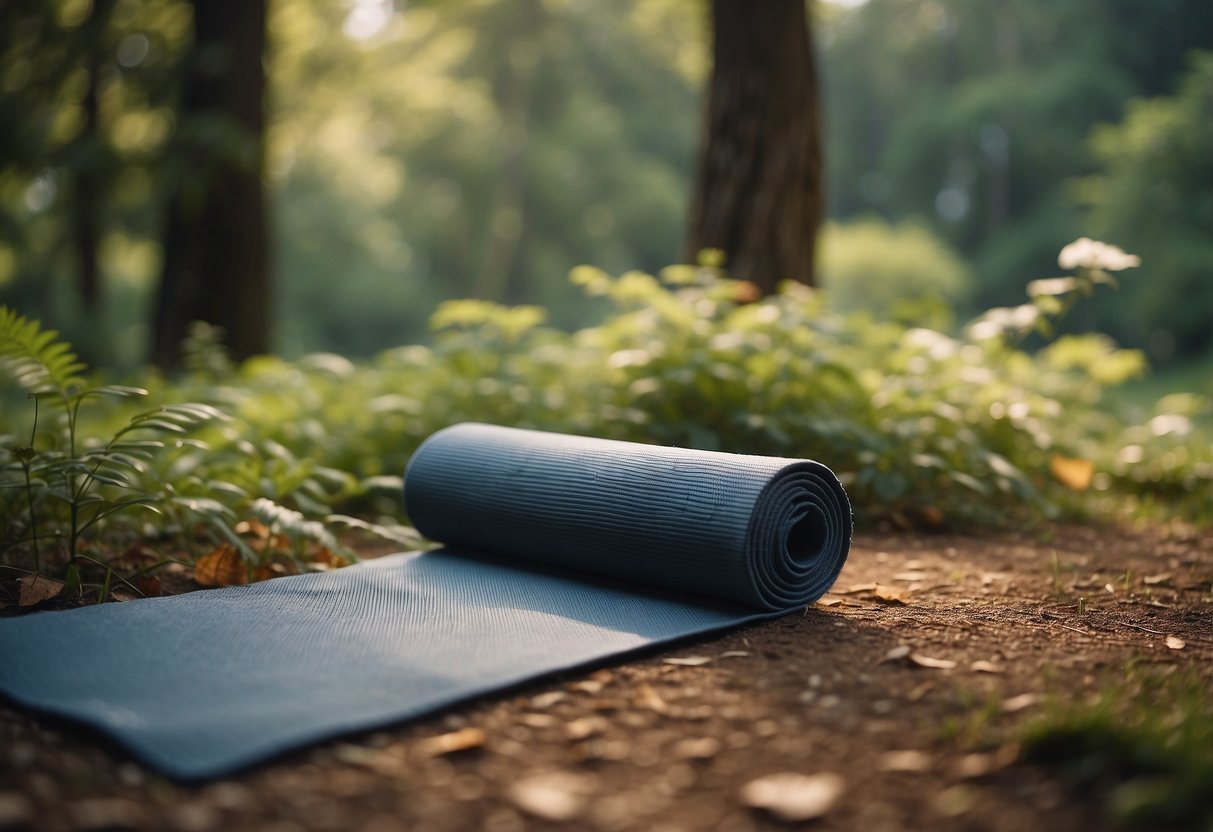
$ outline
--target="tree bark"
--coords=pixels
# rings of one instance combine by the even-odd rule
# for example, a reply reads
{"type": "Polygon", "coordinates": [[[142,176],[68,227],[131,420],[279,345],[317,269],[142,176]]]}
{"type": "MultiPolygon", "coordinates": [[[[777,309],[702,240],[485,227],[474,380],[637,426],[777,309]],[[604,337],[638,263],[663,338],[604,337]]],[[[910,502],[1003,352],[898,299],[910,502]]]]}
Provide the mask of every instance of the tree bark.
{"type": "Polygon", "coordinates": [[[101,284],[98,260],[102,193],[101,172],[103,154],[100,130],[100,97],[101,77],[106,57],[105,31],[114,6],[114,0],[97,0],[93,6],[85,31],[87,86],[82,104],[84,125],[77,143],[81,150],[76,161],[72,210],[72,238],[77,260],[79,294],[85,311],[94,311],[100,302],[101,284]]]}
{"type": "Polygon", "coordinates": [[[821,138],[817,83],[805,0],[765,0],[759,4],[738,0],[711,0],[714,64],[685,252],[691,263],[704,247],[724,250],[730,275],[753,282],[765,293],[773,292],[780,281],[790,279],[813,285],[816,235],[822,216],[821,138]]]}
{"type": "Polygon", "coordinates": [[[201,319],[224,329],[226,344],[237,359],[269,351],[271,281],[268,242],[268,216],[262,180],[264,165],[264,101],[266,78],[262,61],[266,37],[266,0],[194,0],[194,44],[183,75],[175,161],[181,171],[168,205],[164,235],[162,276],[155,310],[152,361],[168,369],[179,365],[180,345],[190,323],[201,319]]]}

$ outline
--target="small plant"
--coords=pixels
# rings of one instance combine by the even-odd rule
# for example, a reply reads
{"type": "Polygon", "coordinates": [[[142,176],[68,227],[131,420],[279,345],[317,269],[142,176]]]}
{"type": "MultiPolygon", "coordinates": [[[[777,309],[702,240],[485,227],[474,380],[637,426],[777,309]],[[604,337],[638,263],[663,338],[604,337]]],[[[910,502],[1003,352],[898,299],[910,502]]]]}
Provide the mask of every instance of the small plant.
{"type": "Polygon", "coordinates": [[[104,440],[84,435],[81,417],[85,405],[106,398],[132,399],[148,395],[143,388],[114,385],[90,387],[84,377],[85,367],[56,333],[6,307],[0,307],[0,362],[33,400],[28,444],[11,445],[0,452],[0,488],[22,491],[22,503],[24,522],[10,519],[3,545],[4,559],[11,562],[17,552],[29,552],[28,565],[37,573],[52,564],[61,566],[69,586],[80,586],[79,563],[92,563],[106,569],[98,600],[106,597],[113,570],[91,555],[99,528],[106,522],[137,510],[158,513],[172,494],[143,489],[141,476],[150,460],[167,448],[165,436],[178,440],[200,425],[225,418],[219,410],[206,404],[173,404],[137,413],[104,440]]]}

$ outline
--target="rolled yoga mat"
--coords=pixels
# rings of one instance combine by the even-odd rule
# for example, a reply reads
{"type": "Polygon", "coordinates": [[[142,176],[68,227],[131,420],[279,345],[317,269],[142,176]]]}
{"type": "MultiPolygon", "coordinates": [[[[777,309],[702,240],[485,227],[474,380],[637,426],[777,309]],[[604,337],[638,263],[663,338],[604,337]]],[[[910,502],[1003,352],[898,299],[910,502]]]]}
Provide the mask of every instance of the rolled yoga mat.
{"type": "Polygon", "coordinates": [[[441,549],[388,556],[330,572],[281,578],[257,584],[0,620],[0,691],[21,705],[88,724],[110,735],[145,762],[179,780],[214,778],[315,741],[417,717],[486,693],[560,671],[602,662],[647,647],[779,615],[813,602],[829,588],[845,563],[852,531],[851,507],[835,475],[817,462],[679,449],[465,423],[427,438],[409,462],[404,491],[409,517],[422,534],[445,545],[441,549]]]}

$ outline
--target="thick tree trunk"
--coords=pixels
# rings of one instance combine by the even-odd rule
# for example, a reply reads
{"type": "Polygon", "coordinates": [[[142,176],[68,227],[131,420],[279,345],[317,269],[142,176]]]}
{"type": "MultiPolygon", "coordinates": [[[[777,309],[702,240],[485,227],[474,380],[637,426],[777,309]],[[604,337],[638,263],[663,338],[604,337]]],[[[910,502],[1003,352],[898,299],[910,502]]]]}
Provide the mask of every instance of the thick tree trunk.
{"type": "Polygon", "coordinates": [[[773,291],[780,280],[793,279],[812,285],[816,235],[822,213],[821,145],[817,84],[805,0],[766,0],[757,4],[740,0],[712,0],[714,67],[687,238],[686,256],[691,263],[702,248],[715,248],[724,250],[731,275],[754,282],[765,294],[773,291]]]}
{"type": "Polygon", "coordinates": [[[265,43],[266,0],[225,1],[194,0],[194,44],[183,81],[181,104],[178,111],[178,163],[184,167],[168,207],[164,240],[164,259],[153,334],[153,361],[167,368],[178,365],[181,343],[190,322],[200,320],[222,327],[233,356],[242,358],[268,351],[270,327],[270,275],[267,210],[263,188],[265,75],[262,60],[265,43]]]}

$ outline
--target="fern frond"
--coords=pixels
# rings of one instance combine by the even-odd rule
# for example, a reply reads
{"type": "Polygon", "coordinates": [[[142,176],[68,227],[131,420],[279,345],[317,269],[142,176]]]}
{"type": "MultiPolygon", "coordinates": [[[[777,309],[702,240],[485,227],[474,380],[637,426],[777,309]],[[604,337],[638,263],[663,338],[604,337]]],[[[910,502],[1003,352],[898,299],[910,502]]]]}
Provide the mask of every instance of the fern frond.
{"type": "Polygon", "coordinates": [[[43,330],[39,321],[29,319],[6,306],[0,306],[0,365],[10,372],[22,387],[34,394],[54,394],[66,399],[85,385],[82,373],[88,368],[79,361],[68,343],[59,339],[57,330],[43,330]]]}

